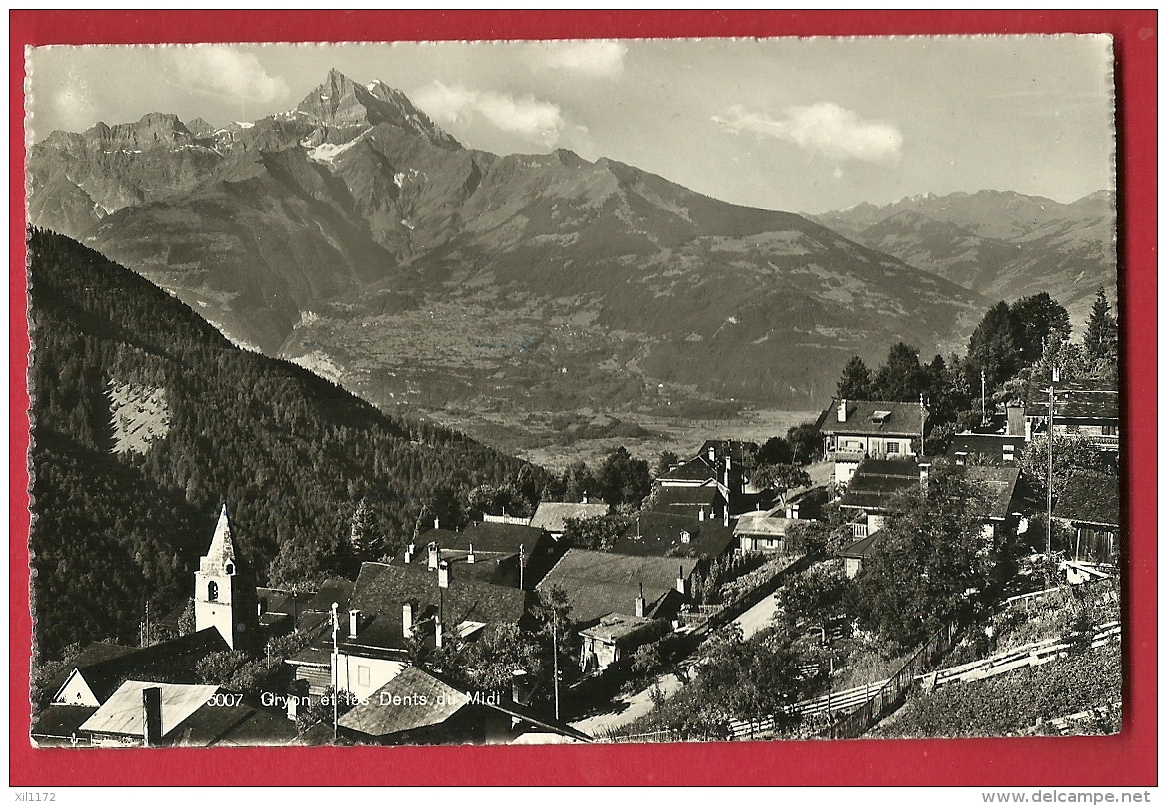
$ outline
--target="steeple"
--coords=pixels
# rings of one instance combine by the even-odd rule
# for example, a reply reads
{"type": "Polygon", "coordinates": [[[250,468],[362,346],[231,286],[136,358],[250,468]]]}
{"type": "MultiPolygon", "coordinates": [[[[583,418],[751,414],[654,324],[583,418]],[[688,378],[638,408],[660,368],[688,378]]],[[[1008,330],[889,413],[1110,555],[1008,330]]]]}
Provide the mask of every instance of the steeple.
{"type": "Polygon", "coordinates": [[[238,570],[237,552],[228,514],[226,503],[223,503],[208,552],[200,559],[200,570],[206,573],[220,573],[229,576],[235,575],[238,570]]]}
{"type": "Polygon", "coordinates": [[[257,646],[259,638],[255,587],[242,556],[236,545],[226,505],[221,510],[207,553],[200,559],[199,570],[195,575],[195,589],[194,593],[196,631],[215,627],[232,649],[247,649],[257,646]]]}

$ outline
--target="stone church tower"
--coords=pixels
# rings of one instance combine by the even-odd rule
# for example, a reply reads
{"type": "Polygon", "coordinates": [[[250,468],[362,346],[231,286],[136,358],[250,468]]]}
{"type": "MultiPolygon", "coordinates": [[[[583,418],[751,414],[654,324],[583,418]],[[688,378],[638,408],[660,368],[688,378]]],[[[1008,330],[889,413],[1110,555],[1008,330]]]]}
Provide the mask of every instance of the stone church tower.
{"type": "Polygon", "coordinates": [[[218,630],[231,649],[251,650],[257,648],[259,643],[257,599],[254,579],[236,546],[226,508],[224,504],[207,554],[200,559],[200,566],[195,575],[195,617],[196,631],[214,627],[218,630]]]}

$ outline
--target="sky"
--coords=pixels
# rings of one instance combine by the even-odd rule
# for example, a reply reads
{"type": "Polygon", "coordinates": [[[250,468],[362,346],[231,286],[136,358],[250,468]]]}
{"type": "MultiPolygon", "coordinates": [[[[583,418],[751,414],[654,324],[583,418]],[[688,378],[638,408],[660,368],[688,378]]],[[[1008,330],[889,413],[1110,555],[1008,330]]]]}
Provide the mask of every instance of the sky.
{"type": "Polygon", "coordinates": [[[500,153],[542,153],[565,147],[592,161],[603,156],[640,167],[704,194],[740,205],[814,213],[866,203],[885,204],[915,194],[1011,190],[1068,203],[1094,191],[1115,188],[1111,41],[1107,36],[813,38],[350,44],[49,47],[29,51],[29,138],[35,142],[54,130],[82,131],[100,120],[110,124],[133,121],[150,112],[173,112],[186,122],[200,116],[215,126],[293,109],[334,68],[365,85],[377,79],[406,93],[414,103],[467,147],[500,153]]]}

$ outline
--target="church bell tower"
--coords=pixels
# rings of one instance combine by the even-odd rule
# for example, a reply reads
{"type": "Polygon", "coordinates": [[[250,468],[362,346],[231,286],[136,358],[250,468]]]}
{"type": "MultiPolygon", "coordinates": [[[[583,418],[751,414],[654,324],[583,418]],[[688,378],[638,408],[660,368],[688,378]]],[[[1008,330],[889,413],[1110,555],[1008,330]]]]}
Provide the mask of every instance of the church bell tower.
{"type": "Polygon", "coordinates": [[[197,632],[212,627],[217,629],[230,648],[249,650],[258,646],[259,639],[256,596],[254,581],[236,546],[225,503],[221,511],[208,552],[200,560],[200,566],[195,575],[195,619],[197,632]]]}

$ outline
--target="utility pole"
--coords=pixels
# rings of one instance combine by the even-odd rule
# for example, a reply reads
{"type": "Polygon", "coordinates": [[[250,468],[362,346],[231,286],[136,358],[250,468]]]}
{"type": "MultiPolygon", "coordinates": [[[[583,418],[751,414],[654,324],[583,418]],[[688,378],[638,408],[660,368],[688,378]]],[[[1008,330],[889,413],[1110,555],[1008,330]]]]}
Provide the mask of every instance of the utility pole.
{"type": "Polygon", "coordinates": [[[333,655],[332,659],[333,673],[333,718],[334,744],[337,740],[338,728],[339,661],[338,642],[338,632],[339,628],[338,613],[338,603],[334,602],[331,607],[332,623],[333,655]]]}
{"type": "Polygon", "coordinates": [[[926,412],[923,392],[920,392],[920,444],[919,455],[921,458],[925,457],[925,453],[924,436],[925,430],[926,412]]]}
{"type": "Polygon", "coordinates": [[[552,617],[553,647],[553,664],[554,686],[555,712],[556,721],[560,719],[559,682],[558,657],[557,634],[557,615],[553,612],[552,617]]]}
{"type": "Polygon", "coordinates": [[[981,372],[982,398],[982,425],[984,425],[987,420],[986,403],[986,374],[984,369],[982,367],[981,372]]]}
{"type": "Polygon", "coordinates": [[[1059,370],[1055,364],[1052,368],[1051,381],[1049,389],[1048,404],[1047,442],[1048,454],[1047,477],[1047,553],[1052,559],[1052,485],[1053,463],[1053,442],[1054,386],[1059,380],[1059,370]]]}

